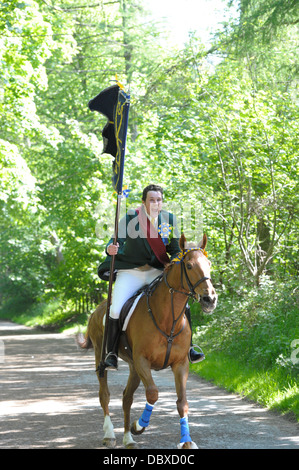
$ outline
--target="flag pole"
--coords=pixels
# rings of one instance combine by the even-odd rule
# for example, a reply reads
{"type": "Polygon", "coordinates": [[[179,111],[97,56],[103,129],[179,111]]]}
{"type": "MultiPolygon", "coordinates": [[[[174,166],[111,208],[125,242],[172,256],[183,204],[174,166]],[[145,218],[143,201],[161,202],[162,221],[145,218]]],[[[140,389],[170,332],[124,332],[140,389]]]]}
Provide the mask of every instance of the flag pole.
{"type": "MultiPolygon", "coordinates": [[[[100,378],[104,377],[105,365],[104,365],[106,353],[106,348],[108,332],[109,317],[111,304],[112,294],[112,288],[114,277],[115,255],[111,256],[110,266],[109,281],[107,302],[105,322],[104,332],[103,337],[101,355],[101,361],[98,368],[99,372],[99,376],[100,378]]],[[[120,209],[122,194],[117,194],[117,200],[115,216],[114,235],[113,240],[113,244],[116,245],[118,236],[118,226],[120,209]]]]}
{"type": "MultiPolygon", "coordinates": [[[[130,102],[130,93],[126,93],[123,86],[119,82],[116,75],[116,85],[106,89],[89,102],[89,107],[92,111],[95,110],[101,113],[107,117],[108,121],[102,133],[104,144],[104,148],[103,153],[109,153],[114,157],[112,182],[117,194],[117,198],[113,240],[113,244],[116,245],[118,237],[118,228],[121,200],[123,196],[123,192],[122,188],[123,180],[125,152],[130,102]]],[[[104,377],[105,367],[106,348],[108,333],[109,316],[112,296],[112,285],[114,281],[114,277],[115,255],[111,255],[110,264],[109,281],[105,325],[102,345],[101,360],[98,369],[99,373],[99,377],[104,377]]]]}

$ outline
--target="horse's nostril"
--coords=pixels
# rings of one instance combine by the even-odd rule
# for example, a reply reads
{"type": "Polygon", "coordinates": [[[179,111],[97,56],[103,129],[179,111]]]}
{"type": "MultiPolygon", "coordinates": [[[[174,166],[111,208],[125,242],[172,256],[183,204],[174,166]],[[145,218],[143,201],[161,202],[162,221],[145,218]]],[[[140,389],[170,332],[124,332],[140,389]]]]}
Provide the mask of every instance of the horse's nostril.
{"type": "Polygon", "coordinates": [[[213,300],[209,297],[211,296],[203,296],[203,301],[209,303],[213,300]]]}

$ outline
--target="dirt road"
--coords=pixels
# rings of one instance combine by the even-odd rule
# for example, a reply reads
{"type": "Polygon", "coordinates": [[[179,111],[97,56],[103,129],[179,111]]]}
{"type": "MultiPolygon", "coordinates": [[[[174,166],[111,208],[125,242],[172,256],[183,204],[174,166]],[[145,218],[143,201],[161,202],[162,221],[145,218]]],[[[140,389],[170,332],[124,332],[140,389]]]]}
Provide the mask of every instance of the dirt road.
{"type": "MultiPolygon", "coordinates": [[[[93,351],[83,352],[78,350],[73,337],[60,334],[40,334],[35,330],[29,329],[7,322],[0,322],[0,352],[4,350],[4,357],[0,355],[0,448],[29,449],[39,448],[102,449],[102,437],[103,415],[98,402],[98,385],[94,367],[93,351]]],[[[192,439],[200,449],[294,449],[299,447],[298,425],[247,401],[234,394],[228,393],[196,377],[191,375],[188,382],[189,422],[192,439]]],[[[139,444],[141,449],[176,449],[180,437],[179,420],[176,408],[176,396],[171,369],[154,374],[159,390],[159,398],[152,415],[150,426],[141,436],[134,438],[139,444]]],[[[123,427],[121,399],[127,376],[127,365],[121,361],[119,372],[110,372],[109,379],[111,395],[111,415],[117,438],[116,450],[122,448],[123,427]]],[[[145,402],[143,389],[141,385],[136,393],[132,411],[132,421],[141,415],[145,402]]]]}

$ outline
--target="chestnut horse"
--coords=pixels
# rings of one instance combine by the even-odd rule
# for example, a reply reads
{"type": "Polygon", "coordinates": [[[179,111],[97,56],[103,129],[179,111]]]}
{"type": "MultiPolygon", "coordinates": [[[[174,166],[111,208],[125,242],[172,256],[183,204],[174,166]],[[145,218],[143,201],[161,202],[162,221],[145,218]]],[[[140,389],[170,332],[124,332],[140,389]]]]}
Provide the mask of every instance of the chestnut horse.
{"type": "MultiPolygon", "coordinates": [[[[181,433],[180,448],[198,448],[191,439],[188,424],[188,403],[186,397],[186,386],[189,370],[188,353],[191,333],[189,324],[184,314],[187,301],[191,296],[199,301],[204,312],[209,314],[216,308],[217,296],[210,278],[210,262],[204,254],[207,238],[205,234],[199,247],[187,248],[186,240],[183,234],[180,239],[181,257],[175,262],[170,263],[158,279],[153,288],[140,298],[126,329],[126,344],[121,339],[119,347],[119,356],[128,363],[130,372],[127,384],[123,394],[124,430],[123,445],[127,448],[136,448],[138,444],[132,439],[132,434],[137,435],[142,433],[149,423],[151,413],[154,405],[158,398],[158,389],[153,380],[151,369],[158,370],[170,366],[174,374],[177,397],[177,409],[180,417],[181,433]],[[130,411],[133,400],[133,395],[142,380],[147,402],[142,416],[130,426],[130,411]],[[127,350],[132,350],[130,355],[127,350]]],[[[99,400],[104,413],[104,445],[114,448],[116,441],[108,409],[110,395],[107,382],[107,370],[101,378],[98,371],[101,358],[103,331],[103,320],[106,310],[106,300],[97,307],[90,317],[86,336],[84,342],[79,343],[82,348],[94,347],[97,374],[99,382],[99,400]]]]}

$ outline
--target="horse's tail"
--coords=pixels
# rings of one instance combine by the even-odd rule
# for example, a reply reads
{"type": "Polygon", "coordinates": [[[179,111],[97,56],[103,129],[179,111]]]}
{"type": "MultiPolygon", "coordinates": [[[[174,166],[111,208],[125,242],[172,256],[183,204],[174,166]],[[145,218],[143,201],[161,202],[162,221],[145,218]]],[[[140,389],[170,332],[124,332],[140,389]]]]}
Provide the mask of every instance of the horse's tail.
{"type": "Polygon", "coordinates": [[[80,332],[81,333],[77,333],[76,338],[76,343],[79,348],[87,350],[93,348],[93,344],[91,340],[89,332],[90,330],[90,326],[91,320],[95,312],[93,312],[90,316],[88,320],[87,332],[84,334],[80,332]]]}
{"type": "Polygon", "coordinates": [[[88,334],[84,335],[82,333],[78,333],[76,336],[76,342],[79,348],[80,347],[81,349],[85,349],[87,350],[93,348],[93,345],[91,340],[88,334]]]}
{"type": "Polygon", "coordinates": [[[90,316],[88,321],[88,325],[86,334],[84,335],[80,333],[76,335],[76,342],[79,348],[87,350],[93,348],[93,345],[101,344],[101,338],[102,334],[101,329],[97,326],[102,323],[103,319],[102,315],[105,311],[106,301],[103,301],[90,316]]]}

